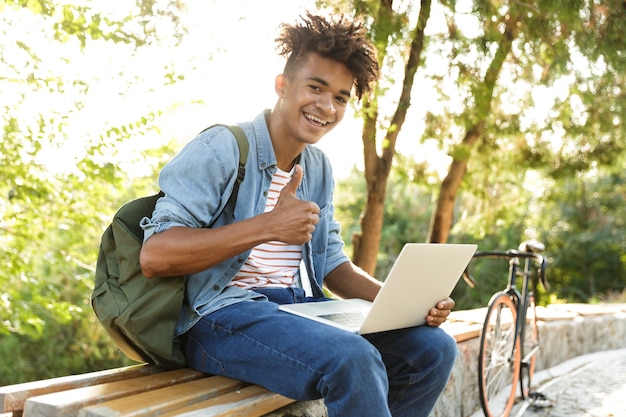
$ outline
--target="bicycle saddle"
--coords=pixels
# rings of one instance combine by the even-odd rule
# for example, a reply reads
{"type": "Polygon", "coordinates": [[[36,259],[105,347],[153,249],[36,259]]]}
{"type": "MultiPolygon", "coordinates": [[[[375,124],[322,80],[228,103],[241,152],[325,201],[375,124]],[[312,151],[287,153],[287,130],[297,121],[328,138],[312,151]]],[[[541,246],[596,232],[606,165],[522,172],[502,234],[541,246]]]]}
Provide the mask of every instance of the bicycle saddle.
{"type": "Polygon", "coordinates": [[[520,244],[518,249],[520,252],[541,253],[545,250],[545,245],[542,243],[536,240],[526,240],[520,244]]]}

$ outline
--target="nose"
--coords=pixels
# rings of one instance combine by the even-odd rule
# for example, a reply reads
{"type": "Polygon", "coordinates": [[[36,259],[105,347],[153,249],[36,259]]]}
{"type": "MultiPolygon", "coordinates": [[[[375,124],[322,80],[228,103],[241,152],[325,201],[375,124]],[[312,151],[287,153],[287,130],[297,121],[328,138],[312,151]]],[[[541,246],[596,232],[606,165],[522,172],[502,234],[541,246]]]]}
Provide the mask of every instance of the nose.
{"type": "Polygon", "coordinates": [[[327,114],[331,115],[336,113],[336,109],[334,105],[333,98],[334,97],[330,94],[321,94],[318,99],[317,102],[317,107],[326,114],[327,114]]]}

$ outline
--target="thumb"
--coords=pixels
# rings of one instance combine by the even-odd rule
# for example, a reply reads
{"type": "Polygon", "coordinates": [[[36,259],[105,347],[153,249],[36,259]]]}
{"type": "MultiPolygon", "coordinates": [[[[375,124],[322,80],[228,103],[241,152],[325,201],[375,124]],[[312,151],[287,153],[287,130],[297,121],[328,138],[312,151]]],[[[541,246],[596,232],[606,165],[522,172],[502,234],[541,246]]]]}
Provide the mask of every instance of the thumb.
{"type": "Polygon", "coordinates": [[[283,189],[281,193],[286,193],[291,194],[295,196],[298,188],[301,183],[303,176],[303,169],[301,165],[297,164],[295,167],[294,172],[290,180],[287,184],[283,189]]]}

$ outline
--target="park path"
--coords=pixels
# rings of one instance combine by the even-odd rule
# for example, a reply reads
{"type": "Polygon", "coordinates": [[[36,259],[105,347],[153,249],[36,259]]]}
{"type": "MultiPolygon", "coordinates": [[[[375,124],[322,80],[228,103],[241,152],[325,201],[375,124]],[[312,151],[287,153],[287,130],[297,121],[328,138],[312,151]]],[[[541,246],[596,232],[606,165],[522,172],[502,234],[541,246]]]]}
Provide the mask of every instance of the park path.
{"type": "Polygon", "coordinates": [[[518,404],[511,415],[517,417],[626,417],[626,349],[619,349],[585,355],[572,359],[552,368],[538,372],[535,376],[533,385],[553,403],[553,407],[542,409],[535,409],[525,403],[518,404]]]}

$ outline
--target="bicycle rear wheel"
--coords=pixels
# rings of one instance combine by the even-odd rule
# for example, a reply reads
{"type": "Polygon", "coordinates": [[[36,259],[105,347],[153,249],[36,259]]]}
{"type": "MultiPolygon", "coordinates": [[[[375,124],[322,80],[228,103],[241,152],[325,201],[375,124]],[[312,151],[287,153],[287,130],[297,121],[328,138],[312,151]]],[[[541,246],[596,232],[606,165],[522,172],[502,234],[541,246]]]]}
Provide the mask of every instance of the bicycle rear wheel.
{"type": "Polygon", "coordinates": [[[539,338],[537,322],[536,309],[534,296],[531,291],[528,296],[528,303],[526,311],[526,318],[524,326],[523,349],[522,368],[520,374],[520,386],[522,398],[525,399],[530,395],[532,379],[535,370],[536,356],[539,349],[539,338]]]}
{"type": "Polygon", "coordinates": [[[521,362],[520,349],[520,341],[516,334],[516,326],[517,312],[516,307],[509,294],[501,292],[494,295],[489,303],[480,341],[480,350],[478,360],[478,369],[480,400],[486,417],[505,417],[509,415],[514,403],[521,362]]]}

